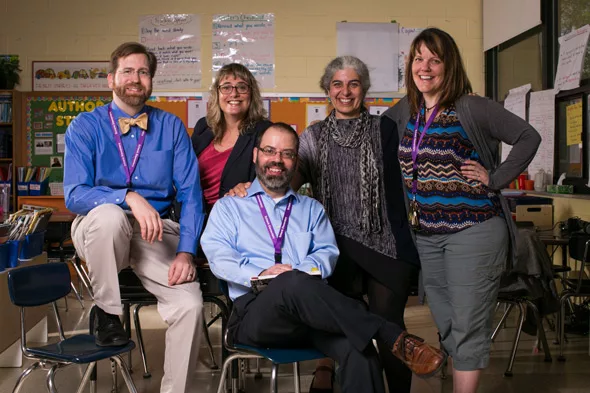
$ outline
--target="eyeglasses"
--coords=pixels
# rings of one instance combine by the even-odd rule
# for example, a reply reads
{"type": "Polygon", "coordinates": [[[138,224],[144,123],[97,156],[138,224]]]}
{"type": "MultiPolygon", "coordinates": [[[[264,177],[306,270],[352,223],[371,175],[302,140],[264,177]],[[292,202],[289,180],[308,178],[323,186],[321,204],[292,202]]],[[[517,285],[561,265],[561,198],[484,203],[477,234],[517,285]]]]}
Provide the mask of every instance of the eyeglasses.
{"type": "Polygon", "coordinates": [[[135,70],[131,68],[124,68],[126,69],[119,70],[118,73],[124,77],[127,78],[134,76],[137,74],[140,78],[147,78],[151,77],[151,73],[147,70],[145,69],[135,70]]]}
{"type": "Polygon", "coordinates": [[[267,147],[263,148],[259,148],[259,150],[264,156],[269,157],[274,157],[278,154],[284,159],[288,160],[292,160],[296,158],[297,157],[297,153],[295,151],[291,150],[287,150],[279,151],[271,147],[267,147]]]}
{"type": "Polygon", "coordinates": [[[230,84],[224,84],[218,87],[218,90],[224,95],[229,95],[233,92],[234,88],[236,90],[238,94],[245,94],[249,92],[250,90],[250,86],[244,83],[238,83],[237,85],[233,86],[230,84]]]}

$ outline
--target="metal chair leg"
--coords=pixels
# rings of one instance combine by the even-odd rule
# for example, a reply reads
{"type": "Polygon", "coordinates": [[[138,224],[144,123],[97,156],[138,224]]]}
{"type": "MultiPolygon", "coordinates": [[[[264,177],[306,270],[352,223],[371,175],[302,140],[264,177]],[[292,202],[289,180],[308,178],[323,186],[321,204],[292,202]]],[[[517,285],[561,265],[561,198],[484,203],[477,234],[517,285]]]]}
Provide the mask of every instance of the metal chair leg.
{"type": "Polygon", "coordinates": [[[270,388],[270,392],[273,393],[278,393],[278,369],[279,365],[274,363],[272,365],[271,373],[270,388]]]}
{"type": "MultiPolygon", "coordinates": [[[[123,306],[123,324],[127,334],[128,339],[131,339],[131,323],[130,306],[127,302],[123,306]]],[[[129,372],[132,373],[132,351],[128,351],[128,360],[129,372]]]]}
{"type": "Polygon", "coordinates": [[[24,371],[21,374],[17,380],[17,381],[13,390],[13,393],[18,393],[20,390],[25,380],[32,372],[41,367],[41,363],[39,362],[35,362],[24,371]]]}
{"type": "MultiPolygon", "coordinates": [[[[238,353],[234,353],[229,355],[223,363],[222,370],[218,387],[217,393],[224,393],[225,383],[226,385],[226,379],[228,375],[228,370],[230,366],[235,361],[241,358],[260,358],[260,356],[246,354],[238,353]]],[[[237,385],[236,387],[236,393],[237,391],[237,385]]],[[[233,385],[232,388],[233,390],[233,385]]]]}
{"type": "Polygon", "coordinates": [[[559,341],[559,352],[558,361],[563,362],[566,360],[563,354],[564,345],[565,339],[565,308],[566,304],[573,293],[569,292],[566,292],[561,295],[560,302],[559,326],[559,332],[560,336],[559,341]]]}
{"type": "Polygon", "coordinates": [[[122,357],[118,355],[118,356],[113,357],[112,360],[118,365],[125,383],[130,393],[137,393],[137,390],[132,378],[126,365],[122,357]]]}
{"type": "Polygon", "coordinates": [[[48,392],[51,393],[57,393],[55,386],[55,380],[54,382],[55,374],[56,369],[60,366],[57,364],[52,366],[48,372],[46,380],[46,384],[48,392]]]}
{"type": "Polygon", "coordinates": [[[80,383],[80,384],[76,393],[83,393],[84,389],[89,381],[94,370],[97,362],[93,362],[89,364],[88,365],[80,383]]]}
{"type": "Polygon", "coordinates": [[[254,376],[255,380],[257,380],[262,379],[262,375],[260,367],[260,359],[256,359],[256,371],[254,376]]]}
{"type": "Polygon", "coordinates": [[[519,321],[513,343],[512,350],[507,369],[504,374],[504,376],[509,377],[513,376],[512,370],[520,338],[522,331],[522,326],[523,326],[526,314],[526,304],[522,302],[518,302],[517,304],[519,308],[520,313],[519,314],[519,321]]]}
{"type": "Polygon", "coordinates": [[[118,393],[118,379],[116,363],[113,357],[110,359],[112,382],[111,393],[118,393]]]}
{"type": "Polygon", "coordinates": [[[216,362],[212,345],[208,331],[207,324],[205,318],[205,314],[203,311],[202,319],[203,331],[204,335],[207,345],[211,359],[211,369],[215,370],[219,369],[219,367],[216,362]]]}
{"type": "Polygon", "coordinates": [[[545,333],[543,322],[543,318],[541,317],[537,306],[533,302],[529,300],[525,300],[528,307],[530,307],[533,312],[535,319],[537,324],[538,330],[537,334],[545,356],[544,361],[547,362],[551,362],[552,358],[545,333]]]}
{"type": "Polygon", "coordinates": [[[507,308],[506,308],[500,321],[496,327],[491,337],[491,341],[494,342],[498,332],[500,331],[508,316],[514,306],[514,304],[510,303],[507,308]]]}
{"type": "MultiPolygon", "coordinates": [[[[68,260],[70,261],[76,272],[78,277],[79,282],[84,286],[92,300],[94,297],[93,292],[91,288],[89,276],[80,263],[78,258],[76,256],[68,260]]],[[[81,288],[79,293],[82,293],[81,288]]]]}
{"type": "Polygon", "coordinates": [[[75,284],[73,282],[69,283],[71,284],[72,291],[73,291],[77,299],[81,305],[82,309],[85,309],[83,301],[77,289],[76,288],[75,284]]]}
{"type": "Polygon", "coordinates": [[[300,371],[299,362],[295,362],[294,364],[293,362],[294,379],[294,383],[295,393],[301,393],[300,382],[300,371]]]}
{"type": "Polygon", "coordinates": [[[134,321],[136,332],[137,339],[141,357],[144,369],[143,379],[151,378],[151,374],[149,371],[147,363],[147,359],[144,344],[139,316],[139,312],[143,305],[137,304],[134,310],[134,321]]]}

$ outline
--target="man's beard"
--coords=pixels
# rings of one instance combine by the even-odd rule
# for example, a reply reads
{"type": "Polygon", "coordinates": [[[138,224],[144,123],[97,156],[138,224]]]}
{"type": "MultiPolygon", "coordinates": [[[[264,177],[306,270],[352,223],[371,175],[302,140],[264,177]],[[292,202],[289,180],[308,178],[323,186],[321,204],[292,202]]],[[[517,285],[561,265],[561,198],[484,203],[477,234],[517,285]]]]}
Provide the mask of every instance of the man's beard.
{"type": "Polygon", "coordinates": [[[114,93],[118,96],[121,101],[130,106],[135,107],[145,104],[151,95],[151,90],[146,90],[144,86],[140,83],[128,83],[125,85],[114,85],[114,93]],[[142,90],[136,94],[131,95],[127,94],[126,89],[128,87],[136,87],[142,90]]]}
{"type": "Polygon", "coordinates": [[[295,168],[288,170],[283,162],[270,162],[263,166],[260,165],[257,159],[256,168],[256,172],[259,182],[263,185],[269,190],[274,192],[286,190],[288,188],[291,181],[294,175],[295,168]],[[284,171],[279,175],[270,175],[266,173],[266,169],[271,167],[276,167],[284,171]]]}

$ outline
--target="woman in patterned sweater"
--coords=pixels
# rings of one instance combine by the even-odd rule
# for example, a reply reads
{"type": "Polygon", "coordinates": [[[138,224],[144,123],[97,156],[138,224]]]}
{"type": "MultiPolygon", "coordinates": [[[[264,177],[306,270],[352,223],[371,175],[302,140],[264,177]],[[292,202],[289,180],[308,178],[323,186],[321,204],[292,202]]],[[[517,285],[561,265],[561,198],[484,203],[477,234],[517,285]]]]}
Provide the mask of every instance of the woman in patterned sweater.
{"type": "Polygon", "coordinates": [[[540,136],[529,124],[490,100],[471,95],[472,89],[463,66],[458,47],[450,35],[436,28],[429,28],[420,33],[412,43],[406,71],[407,96],[383,115],[395,121],[395,132],[400,136],[399,158],[406,196],[410,224],[414,230],[422,267],[424,288],[444,348],[453,359],[454,393],[474,393],[477,389],[481,370],[488,365],[493,312],[501,273],[515,254],[515,229],[507,204],[499,192],[525,169],[533,158],[540,142],[540,136]],[[514,146],[506,161],[498,165],[500,141],[514,146]]]}

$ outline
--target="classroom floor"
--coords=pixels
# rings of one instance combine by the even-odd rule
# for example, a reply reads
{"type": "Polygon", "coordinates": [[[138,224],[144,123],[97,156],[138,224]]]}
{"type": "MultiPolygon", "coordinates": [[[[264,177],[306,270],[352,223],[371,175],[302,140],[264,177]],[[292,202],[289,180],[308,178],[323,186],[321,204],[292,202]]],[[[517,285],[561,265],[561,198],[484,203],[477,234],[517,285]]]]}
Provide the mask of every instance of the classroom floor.
{"type": "MultiPolygon", "coordinates": [[[[516,315],[508,319],[507,328],[501,331],[493,347],[491,366],[483,372],[479,393],[522,393],[575,393],[590,392],[590,362],[588,337],[570,335],[567,347],[567,363],[557,362],[557,346],[553,344],[554,333],[546,329],[553,357],[553,363],[544,363],[542,354],[533,353],[535,338],[523,333],[513,370],[514,376],[510,378],[502,376],[507,365],[515,329],[516,315]]],[[[133,378],[140,393],[158,393],[162,374],[164,333],[165,325],[158,315],[155,306],[143,308],[141,312],[142,329],[145,340],[149,367],[153,377],[143,379],[141,361],[138,351],[134,349],[132,358],[133,378]]],[[[406,311],[406,320],[409,331],[420,336],[431,342],[436,342],[438,336],[427,307],[417,304],[412,297],[406,311]]],[[[199,365],[194,379],[195,393],[216,392],[220,371],[209,370],[210,360],[206,347],[202,347],[199,365]]],[[[75,298],[69,298],[69,312],[64,312],[63,301],[59,302],[66,331],[87,332],[89,303],[86,300],[86,309],[82,310],[75,298]]],[[[452,392],[452,376],[444,380],[437,376],[430,379],[414,378],[412,393],[452,392]]],[[[75,392],[83,371],[75,365],[57,372],[56,381],[58,392],[75,392]]],[[[253,374],[248,375],[246,381],[246,393],[269,392],[269,364],[262,361],[263,380],[255,380],[253,374]]],[[[22,369],[0,368],[0,393],[11,392],[22,369]]],[[[27,380],[20,393],[29,393],[45,391],[45,373],[36,370],[27,380]]],[[[99,364],[98,393],[111,393],[111,377],[109,364],[104,362],[99,364]]],[[[290,366],[283,366],[280,370],[279,391],[283,393],[294,392],[290,366]]],[[[314,367],[314,362],[306,362],[301,365],[301,383],[303,393],[308,391],[314,367]]],[[[220,326],[217,322],[211,327],[210,332],[217,358],[220,358],[220,326]]],[[[51,323],[49,327],[51,339],[56,339],[55,326],[51,323]]],[[[127,392],[123,380],[119,377],[119,392],[127,392]]],[[[255,369],[255,360],[250,365],[255,369]]]]}

